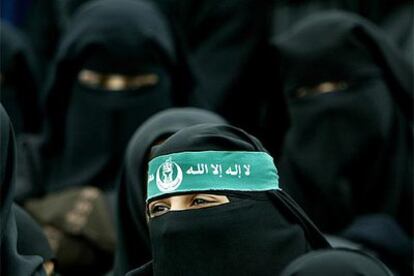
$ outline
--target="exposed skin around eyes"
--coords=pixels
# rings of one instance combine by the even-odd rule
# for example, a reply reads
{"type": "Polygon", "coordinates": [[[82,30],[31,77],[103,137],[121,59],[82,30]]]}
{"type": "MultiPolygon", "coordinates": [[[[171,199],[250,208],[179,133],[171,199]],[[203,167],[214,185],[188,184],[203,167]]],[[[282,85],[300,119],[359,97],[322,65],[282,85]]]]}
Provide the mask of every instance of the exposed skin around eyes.
{"type": "Polygon", "coordinates": [[[221,205],[226,204],[230,202],[227,196],[221,195],[210,194],[202,193],[193,193],[191,194],[173,196],[156,200],[149,203],[147,208],[149,217],[152,218],[167,213],[171,211],[181,211],[185,210],[206,208],[221,205]]]}
{"type": "Polygon", "coordinates": [[[343,81],[330,81],[328,82],[323,82],[311,87],[302,87],[297,90],[296,97],[298,98],[302,98],[307,96],[311,96],[319,94],[322,94],[345,90],[348,86],[348,83],[347,83],[343,81]]]}
{"type": "Polygon", "coordinates": [[[78,75],[78,81],[82,84],[90,87],[94,87],[104,89],[111,91],[117,91],[129,89],[138,89],[144,87],[153,86],[157,84],[159,80],[159,76],[152,73],[132,75],[123,75],[114,73],[112,74],[104,74],[94,71],[86,69],[82,69],[78,75]]]}

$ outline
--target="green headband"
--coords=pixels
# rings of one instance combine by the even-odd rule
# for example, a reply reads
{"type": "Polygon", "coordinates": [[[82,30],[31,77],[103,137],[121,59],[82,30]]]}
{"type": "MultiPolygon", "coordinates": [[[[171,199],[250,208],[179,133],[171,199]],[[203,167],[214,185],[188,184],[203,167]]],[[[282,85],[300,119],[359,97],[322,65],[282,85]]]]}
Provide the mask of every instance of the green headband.
{"type": "Polygon", "coordinates": [[[155,197],[168,194],[180,192],[229,190],[238,191],[262,191],[278,189],[278,173],[271,156],[263,152],[216,151],[204,151],[200,152],[183,152],[160,156],[155,158],[149,162],[148,177],[147,201],[155,197]]]}

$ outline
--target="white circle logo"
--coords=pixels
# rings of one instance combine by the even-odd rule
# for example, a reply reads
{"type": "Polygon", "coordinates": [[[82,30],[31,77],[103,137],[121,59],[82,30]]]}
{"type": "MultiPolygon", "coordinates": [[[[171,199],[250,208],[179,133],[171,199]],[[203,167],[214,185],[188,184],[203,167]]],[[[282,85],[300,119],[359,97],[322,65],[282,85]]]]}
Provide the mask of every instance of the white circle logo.
{"type": "Polygon", "coordinates": [[[165,162],[158,167],[156,174],[156,184],[160,191],[164,192],[168,192],[173,191],[177,189],[181,183],[183,179],[183,174],[181,169],[179,165],[171,160],[171,158],[168,158],[165,162]]]}

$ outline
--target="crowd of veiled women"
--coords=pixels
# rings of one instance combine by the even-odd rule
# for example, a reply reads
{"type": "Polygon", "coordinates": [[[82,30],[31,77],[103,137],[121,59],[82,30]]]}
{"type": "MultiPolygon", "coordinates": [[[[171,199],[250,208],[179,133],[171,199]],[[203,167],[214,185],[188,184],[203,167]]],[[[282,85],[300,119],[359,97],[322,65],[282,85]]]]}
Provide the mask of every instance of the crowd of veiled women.
{"type": "Polygon", "coordinates": [[[13,26],[4,15],[1,24],[0,173],[1,275],[317,275],[413,275],[413,82],[414,46],[413,3],[409,1],[310,0],[306,1],[242,0],[164,0],[77,0],[41,1],[32,1],[24,22],[13,26]]]}

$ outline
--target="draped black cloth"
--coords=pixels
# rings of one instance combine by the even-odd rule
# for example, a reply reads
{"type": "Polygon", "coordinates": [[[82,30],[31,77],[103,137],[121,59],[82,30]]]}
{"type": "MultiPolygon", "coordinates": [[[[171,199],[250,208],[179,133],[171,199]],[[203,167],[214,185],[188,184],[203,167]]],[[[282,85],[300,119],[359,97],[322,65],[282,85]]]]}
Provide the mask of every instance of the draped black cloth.
{"type": "Polygon", "coordinates": [[[414,242],[411,236],[405,232],[392,216],[384,214],[370,214],[357,217],[340,235],[348,240],[358,243],[363,248],[373,253],[391,269],[396,275],[412,275],[414,271],[413,257],[414,253],[414,242]]]}
{"type": "Polygon", "coordinates": [[[287,266],[281,274],[281,276],[300,276],[323,275],[329,276],[344,275],[350,276],[354,275],[365,276],[390,276],[394,275],[381,261],[371,256],[360,251],[345,249],[332,249],[328,250],[320,250],[308,253],[300,257],[287,266]]]}
{"type": "Polygon", "coordinates": [[[208,108],[223,116],[231,123],[264,137],[267,130],[263,130],[262,121],[264,110],[263,106],[266,101],[267,93],[272,90],[273,79],[270,75],[273,67],[272,61],[269,57],[268,37],[269,38],[273,0],[256,1],[252,0],[201,0],[197,1],[187,0],[151,0],[160,6],[164,13],[168,15],[180,38],[183,45],[191,56],[195,75],[199,85],[197,90],[200,97],[208,108]]]}
{"type": "Polygon", "coordinates": [[[333,232],[341,230],[358,215],[370,213],[386,213],[394,217],[410,236],[412,235],[413,201],[413,143],[412,117],[413,95],[412,84],[413,68],[380,30],[369,22],[355,15],[339,12],[327,12],[308,17],[274,40],[274,44],[280,60],[281,77],[284,81],[283,89],[287,99],[291,123],[286,139],[280,169],[283,187],[297,200],[324,231],[333,232]]]}
{"type": "Polygon", "coordinates": [[[39,108],[39,100],[40,76],[38,70],[38,65],[36,56],[29,42],[24,35],[19,30],[5,22],[1,21],[0,26],[0,60],[1,58],[0,72],[1,76],[0,81],[0,101],[8,113],[15,129],[16,135],[23,133],[32,133],[40,131],[41,121],[41,116],[39,108]]]}
{"type": "Polygon", "coordinates": [[[55,261],[55,256],[44,233],[42,228],[37,223],[26,211],[16,204],[13,204],[12,207],[14,211],[17,228],[18,238],[17,248],[19,253],[23,255],[31,255],[36,254],[41,256],[44,261],[55,261]]]}
{"type": "Polygon", "coordinates": [[[29,7],[27,17],[22,27],[27,34],[39,58],[40,68],[42,75],[46,74],[53,58],[55,56],[60,40],[70,24],[70,20],[79,8],[85,3],[90,2],[90,0],[43,0],[41,1],[33,1],[29,7]]]}
{"type": "Polygon", "coordinates": [[[135,133],[130,142],[127,148],[123,166],[117,189],[117,210],[116,214],[117,224],[117,245],[114,271],[115,275],[123,275],[130,270],[140,266],[151,260],[151,247],[150,243],[147,223],[145,215],[146,205],[146,171],[151,149],[155,145],[181,129],[190,126],[203,123],[225,123],[224,119],[217,115],[211,112],[194,108],[173,108],[158,113],[149,118],[135,133]]]}
{"type": "Polygon", "coordinates": [[[35,275],[45,275],[43,268],[43,258],[30,249],[26,251],[19,252],[19,233],[17,223],[16,225],[15,211],[13,207],[13,199],[15,175],[16,163],[14,133],[9,118],[1,104],[0,106],[0,238],[1,268],[0,266],[1,275],[14,275],[18,276],[35,275]],[[26,254],[30,252],[32,254],[26,254]]]}
{"type": "MultiPolygon", "coordinates": [[[[154,218],[149,219],[149,231],[151,240],[153,260],[152,267],[154,275],[183,275],[187,274],[206,275],[278,275],[288,263],[297,257],[314,249],[324,248],[329,246],[318,230],[298,206],[287,194],[280,190],[275,190],[266,192],[210,191],[228,196],[230,202],[223,205],[203,209],[176,211],[172,211],[154,218]]],[[[256,138],[237,128],[225,125],[209,124],[203,124],[186,128],[174,134],[153,150],[153,158],[167,154],[191,151],[240,151],[267,152],[256,138]]],[[[127,275],[142,275],[146,272],[141,268],[127,275]]]]}
{"type": "MultiPolygon", "coordinates": [[[[279,1],[275,1],[274,11],[273,11],[272,34],[277,35],[282,34],[285,30],[289,28],[298,21],[309,15],[324,11],[340,10],[355,13],[367,19],[376,24],[382,25],[386,21],[391,18],[400,13],[400,9],[405,8],[409,12],[409,7],[413,2],[409,0],[283,0],[279,1]]],[[[405,29],[406,25],[405,24],[399,26],[395,25],[393,30],[400,31],[405,29]]],[[[410,17],[406,12],[400,22],[404,21],[410,17]]]]}
{"type": "Polygon", "coordinates": [[[112,188],[121,162],[124,149],[131,135],[144,120],[157,111],[176,105],[184,105],[188,103],[193,85],[193,79],[187,66],[176,46],[174,37],[162,14],[148,2],[127,0],[106,0],[85,4],[74,17],[72,22],[60,45],[43,99],[46,118],[46,127],[43,140],[40,144],[41,168],[39,168],[42,179],[38,180],[44,192],[60,190],[66,187],[87,185],[96,186],[104,190],[112,188]],[[101,74],[116,74],[126,76],[152,76],[153,83],[139,87],[125,88],[115,91],[99,86],[87,85],[79,80],[80,70],[87,70],[101,74]]]}
{"type": "Polygon", "coordinates": [[[411,1],[407,1],[407,3],[394,8],[390,14],[386,18],[381,21],[380,25],[395,42],[403,53],[407,60],[413,64],[414,64],[414,58],[413,60],[414,50],[414,3],[411,1]]]}

